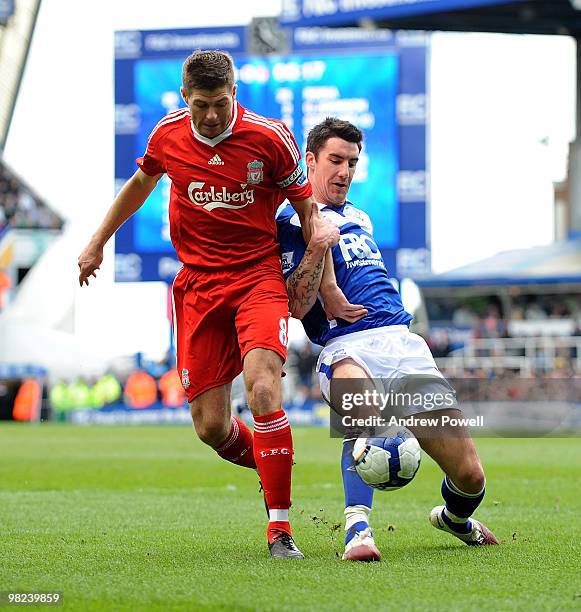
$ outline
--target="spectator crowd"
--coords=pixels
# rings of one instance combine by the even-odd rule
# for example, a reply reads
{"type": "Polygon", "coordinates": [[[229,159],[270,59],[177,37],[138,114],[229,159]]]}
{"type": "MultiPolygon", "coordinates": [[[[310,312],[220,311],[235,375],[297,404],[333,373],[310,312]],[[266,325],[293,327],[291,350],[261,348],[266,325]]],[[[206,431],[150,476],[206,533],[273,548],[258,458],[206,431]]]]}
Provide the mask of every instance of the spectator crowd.
{"type": "Polygon", "coordinates": [[[0,230],[7,225],[21,229],[61,229],[64,221],[43,202],[31,193],[13,173],[0,160],[0,230]]]}
{"type": "Polygon", "coordinates": [[[78,378],[73,381],[60,380],[51,387],[49,394],[50,404],[54,412],[62,414],[74,409],[98,409],[106,407],[125,407],[133,409],[140,409],[153,407],[178,408],[186,405],[186,397],[177,371],[173,368],[167,370],[157,378],[151,373],[144,369],[136,369],[121,381],[110,371],[94,381],[78,378]]]}

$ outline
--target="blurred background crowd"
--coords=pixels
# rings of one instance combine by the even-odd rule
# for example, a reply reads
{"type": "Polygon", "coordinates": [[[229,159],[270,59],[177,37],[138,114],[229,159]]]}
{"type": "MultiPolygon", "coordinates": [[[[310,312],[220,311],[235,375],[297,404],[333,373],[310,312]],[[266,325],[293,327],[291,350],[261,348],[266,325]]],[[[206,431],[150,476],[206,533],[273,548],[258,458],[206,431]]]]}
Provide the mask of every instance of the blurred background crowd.
{"type": "Polygon", "coordinates": [[[62,219],[44,202],[33,194],[13,172],[0,160],[0,233],[6,225],[21,229],[60,229],[63,224],[62,219]]]}

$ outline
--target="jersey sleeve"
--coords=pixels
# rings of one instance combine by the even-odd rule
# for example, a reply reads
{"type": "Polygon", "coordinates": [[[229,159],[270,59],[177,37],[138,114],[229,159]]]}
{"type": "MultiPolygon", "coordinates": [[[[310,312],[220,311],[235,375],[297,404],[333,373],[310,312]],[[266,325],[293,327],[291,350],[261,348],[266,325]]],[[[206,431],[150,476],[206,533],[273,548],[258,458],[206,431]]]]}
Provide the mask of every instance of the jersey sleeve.
{"type": "Polygon", "coordinates": [[[144,155],[136,159],[136,162],[139,168],[146,174],[150,176],[154,176],[166,172],[165,167],[165,159],[162,146],[162,136],[161,131],[157,126],[150,135],[144,155]]]}
{"type": "Polygon", "coordinates": [[[277,122],[277,128],[271,142],[273,149],[273,153],[275,165],[274,172],[274,179],[283,192],[284,196],[291,202],[303,200],[309,197],[312,193],[312,189],[300,163],[301,153],[291,132],[283,122],[277,122]]]}
{"type": "Polygon", "coordinates": [[[282,270],[285,281],[296,269],[301,261],[306,249],[301,228],[291,223],[289,215],[284,214],[277,217],[277,237],[279,244],[282,270]]]}

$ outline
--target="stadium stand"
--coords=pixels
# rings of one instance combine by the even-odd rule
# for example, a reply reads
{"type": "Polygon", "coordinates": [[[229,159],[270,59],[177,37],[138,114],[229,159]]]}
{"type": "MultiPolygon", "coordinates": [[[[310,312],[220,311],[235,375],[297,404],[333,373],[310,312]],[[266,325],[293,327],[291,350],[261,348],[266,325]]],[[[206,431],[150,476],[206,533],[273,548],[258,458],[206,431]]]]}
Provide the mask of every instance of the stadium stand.
{"type": "Polygon", "coordinates": [[[48,330],[39,330],[38,326],[17,320],[23,317],[13,317],[10,311],[11,302],[17,298],[24,281],[30,271],[53,241],[59,236],[65,221],[55,212],[0,159],[0,338],[0,419],[11,419],[24,421],[37,420],[42,416],[47,417],[49,404],[43,401],[47,388],[45,382],[46,372],[35,359],[31,359],[26,347],[34,347],[36,351],[43,350],[47,336],[52,332],[48,330]]]}
{"type": "Polygon", "coordinates": [[[18,229],[36,229],[61,230],[64,223],[63,219],[57,214],[27,186],[0,160],[0,233],[5,225],[18,229]]]}
{"type": "Polygon", "coordinates": [[[6,140],[40,5],[40,0],[16,0],[5,5],[10,9],[0,18],[0,338],[0,419],[35,420],[47,415],[45,398],[47,372],[34,360],[27,359],[27,347],[34,346],[41,351],[47,329],[38,334],[38,327],[17,320],[26,317],[10,315],[12,301],[18,296],[24,279],[30,270],[62,230],[64,222],[47,204],[6,165],[1,156],[6,140]]]}
{"type": "Polygon", "coordinates": [[[4,148],[26,60],[40,5],[40,0],[16,0],[14,4],[14,11],[8,16],[4,23],[0,23],[0,152],[4,148]]]}
{"type": "Polygon", "coordinates": [[[425,318],[418,326],[418,331],[425,337],[441,367],[456,376],[476,371],[488,374],[499,369],[529,377],[541,373],[581,374],[581,240],[577,239],[534,248],[503,252],[493,257],[446,273],[417,280],[425,305],[425,318]]]}

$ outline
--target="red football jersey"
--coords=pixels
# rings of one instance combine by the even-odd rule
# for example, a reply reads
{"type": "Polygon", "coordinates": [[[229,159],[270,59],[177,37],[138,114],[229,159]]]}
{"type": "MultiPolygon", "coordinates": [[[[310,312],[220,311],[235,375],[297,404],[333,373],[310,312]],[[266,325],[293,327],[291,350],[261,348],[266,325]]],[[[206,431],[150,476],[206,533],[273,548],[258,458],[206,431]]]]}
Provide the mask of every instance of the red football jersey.
{"type": "Polygon", "coordinates": [[[277,208],[286,199],[297,202],[311,196],[312,190],[299,164],[300,152],[290,131],[282,121],[261,117],[236,103],[232,120],[228,128],[215,138],[207,138],[196,132],[187,108],[172,112],[159,122],[150,135],[145,155],[136,161],[142,171],[151,176],[166,172],[171,181],[169,213],[171,239],[180,261],[196,268],[212,270],[245,265],[277,253],[275,214],[277,208]]]}

